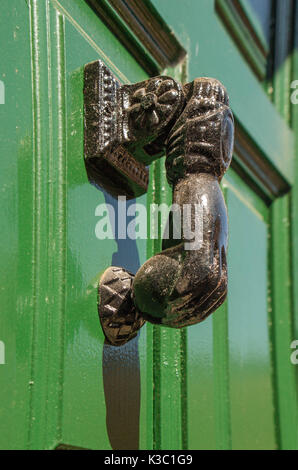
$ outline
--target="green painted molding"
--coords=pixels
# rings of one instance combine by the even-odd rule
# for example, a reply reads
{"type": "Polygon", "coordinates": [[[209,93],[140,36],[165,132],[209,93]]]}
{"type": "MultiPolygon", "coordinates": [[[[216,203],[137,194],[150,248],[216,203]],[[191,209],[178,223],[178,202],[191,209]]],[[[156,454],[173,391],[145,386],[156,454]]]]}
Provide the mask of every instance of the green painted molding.
{"type": "Polygon", "coordinates": [[[159,74],[161,70],[168,66],[173,66],[182,61],[186,54],[186,52],[173,34],[159,15],[158,12],[148,0],[84,0],[104,22],[115,35],[142,66],[147,73],[152,76],[159,74]]]}
{"type": "Polygon", "coordinates": [[[215,1],[205,0],[198,2],[191,0],[152,0],[152,2],[169,25],[181,43],[188,53],[189,75],[190,80],[198,76],[206,76],[215,77],[224,83],[229,92],[232,109],[241,127],[245,129],[250,140],[263,156],[290,186],[294,183],[295,136],[289,125],[271,102],[262,85],[257,79],[248,64],[245,62],[234,41],[227,33],[221,21],[215,13],[215,1]],[[192,15],[185,15],[185,10],[191,11],[192,15]]]}
{"type": "MultiPolygon", "coordinates": [[[[292,258],[295,251],[295,242],[297,225],[290,220],[291,212],[291,205],[295,196],[297,179],[294,179],[294,185],[290,193],[277,199],[270,207],[270,223],[271,227],[270,252],[269,258],[271,278],[271,304],[272,334],[275,390],[276,394],[276,406],[278,417],[279,447],[284,450],[297,450],[297,398],[296,379],[297,373],[294,366],[290,360],[290,345],[294,338],[293,305],[297,304],[297,292],[293,286],[293,275],[297,269],[293,263],[292,258]]],[[[279,112],[290,125],[291,103],[290,99],[293,61],[292,49],[293,41],[293,11],[294,1],[277,0],[276,5],[277,9],[275,43],[275,67],[273,77],[274,103],[279,112]]],[[[297,152],[293,157],[294,166],[297,160],[297,152]]],[[[294,113],[294,105],[291,109],[294,113]]]]}
{"type": "Polygon", "coordinates": [[[259,21],[255,14],[250,5],[247,1],[243,0],[238,0],[238,1],[246,15],[254,30],[265,51],[268,52],[269,46],[261,28],[260,22],[259,21]]]}
{"type": "MultiPolygon", "coordinates": [[[[216,9],[220,17],[226,26],[229,32],[234,39],[237,46],[242,53],[245,59],[250,65],[258,78],[262,81],[265,77],[266,71],[266,51],[262,51],[258,44],[254,39],[250,30],[242,19],[235,6],[233,1],[229,0],[216,0],[216,9]]],[[[249,19],[246,20],[250,23],[249,19]]]]}
{"type": "MultiPolygon", "coordinates": [[[[168,31],[172,30],[178,39],[177,44],[181,43],[181,51],[185,50],[188,55],[190,81],[197,76],[213,76],[221,80],[229,90],[233,111],[240,126],[246,130],[249,141],[254,146],[255,150],[274,171],[280,174],[280,179],[285,181],[285,187],[293,185],[293,169],[294,137],[293,133],[273,105],[248,65],[244,62],[240,53],[232,38],[228,36],[220,20],[215,14],[216,4],[223,4],[227,15],[231,15],[230,8],[224,0],[200,0],[206,4],[204,9],[191,0],[186,0],[189,8],[195,14],[185,16],[180,0],[144,0],[146,6],[153,11],[159,11],[165,23],[169,24],[168,31]],[[212,49],[211,55],[209,44],[212,37],[220,38],[212,49]],[[237,83],[231,75],[231,69],[238,77],[237,83]],[[241,83],[246,83],[246,88],[242,90],[241,83]],[[181,24],[179,18],[186,18],[181,24]]],[[[162,65],[157,63],[146,47],[135,34],[128,23],[119,15],[108,0],[104,0],[100,5],[100,11],[108,15],[114,26],[120,28],[118,36],[121,41],[126,40],[135,50],[137,60],[147,71],[151,76],[160,73],[162,65]]],[[[242,42],[249,44],[250,35],[242,33],[242,42]]],[[[68,8],[69,0],[60,0],[60,4],[64,5],[68,8]]],[[[92,4],[99,4],[98,0],[92,0],[92,4]]],[[[242,31],[238,24],[237,32],[242,31]]],[[[254,50],[250,52],[255,56],[254,50]]]]}

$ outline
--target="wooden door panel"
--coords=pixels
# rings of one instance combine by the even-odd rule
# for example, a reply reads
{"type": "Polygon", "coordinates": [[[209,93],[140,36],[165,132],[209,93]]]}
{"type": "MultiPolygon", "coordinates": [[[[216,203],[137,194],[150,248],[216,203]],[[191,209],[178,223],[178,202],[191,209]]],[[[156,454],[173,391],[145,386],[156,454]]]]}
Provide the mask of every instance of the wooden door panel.
{"type": "MultiPolygon", "coordinates": [[[[6,364],[0,366],[0,447],[46,449],[64,448],[119,449],[136,448],[161,449],[263,449],[296,447],[296,417],[295,372],[289,360],[293,318],[291,264],[290,210],[296,203],[290,192],[295,183],[294,170],[295,136],[288,124],[290,113],[289,87],[291,60],[285,60],[272,82],[274,90],[271,101],[245,53],[238,48],[232,33],[235,24],[227,27],[221,5],[236,4],[235,0],[152,0],[146,3],[151,15],[162,15],[163,35],[175,35],[171,42],[180,57],[187,51],[188,59],[174,68],[163,70],[167,57],[158,46],[158,27],[150,51],[142,41],[143,23],[134,19],[139,35],[125,22],[122,7],[135,3],[119,0],[119,17],[113,9],[114,0],[26,0],[5,0],[2,11],[3,63],[0,78],[5,84],[5,105],[0,105],[1,129],[1,183],[2,197],[1,294],[0,341],[5,342],[6,364]],[[114,199],[88,181],[83,158],[83,66],[100,57],[122,83],[136,82],[146,79],[149,73],[165,73],[187,82],[198,76],[215,76],[227,86],[236,123],[236,144],[232,167],[223,181],[230,222],[228,299],[214,315],[202,323],[180,331],[146,324],[137,338],[119,349],[105,344],[97,313],[97,286],[101,273],[110,265],[124,266],[133,272],[147,259],[161,249],[161,240],[98,239],[94,231],[99,218],[95,213],[99,203],[109,207],[117,220],[117,205],[114,199]],[[110,27],[100,18],[113,10],[110,27]],[[117,35],[117,25],[123,26],[117,35]]],[[[151,165],[149,191],[136,202],[148,206],[152,203],[171,203],[171,190],[167,184],[164,163],[162,159],[151,165]]],[[[286,26],[283,4],[288,16],[293,2],[278,1],[282,31],[286,26]]],[[[288,52],[282,48],[275,53],[278,60],[288,52]]]]}
{"type": "Polygon", "coordinates": [[[213,339],[212,323],[213,319],[209,317],[201,324],[196,325],[190,328],[187,333],[187,414],[188,436],[188,449],[209,449],[213,450],[217,449],[216,430],[215,394],[214,372],[213,339]]]}
{"type": "Polygon", "coordinates": [[[277,444],[274,421],[275,407],[273,400],[273,384],[270,333],[271,318],[268,314],[267,298],[268,274],[268,208],[243,182],[231,169],[224,181],[224,188],[229,215],[230,234],[228,255],[229,277],[229,288],[228,299],[222,307],[204,322],[188,330],[188,360],[187,364],[188,378],[188,427],[189,449],[214,449],[218,448],[247,449],[275,448],[277,444]]]}
{"type": "Polygon", "coordinates": [[[242,200],[233,191],[227,190],[227,203],[229,210],[230,229],[229,270],[229,294],[227,303],[228,317],[229,363],[231,418],[231,440],[233,449],[274,449],[277,445],[276,440],[274,420],[273,385],[271,348],[269,331],[271,322],[268,312],[267,300],[268,274],[268,226],[262,214],[242,200]]]}
{"type": "MultiPolygon", "coordinates": [[[[288,346],[291,342],[293,325],[291,298],[291,276],[295,275],[296,267],[291,267],[290,208],[291,190],[297,188],[294,179],[295,140],[293,131],[290,126],[290,92],[292,47],[290,38],[292,30],[288,23],[295,2],[285,1],[276,1],[276,34],[273,54],[277,63],[273,72],[274,78],[264,85],[256,75],[248,53],[243,50],[241,42],[234,37],[235,26],[245,39],[246,47],[250,44],[245,34],[233,20],[227,24],[227,9],[220,11],[219,7],[246,3],[230,0],[175,1],[175,9],[172,0],[151,0],[189,53],[189,80],[199,75],[216,77],[226,85],[230,95],[236,124],[236,136],[235,155],[225,181],[231,182],[239,204],[232,203],[236,221],[231,218],[230,233],[241,235],[238,220],[252,235],[254,230],[261,238],[260,246],[270,254],[265,262],[264,253],[258,257],[248,249],[250,255],[246,258],[244,267],[236,261],[243,255],[229,254],[230,273],[236,262],[235,287],[241,280],[241,286],[233,289],[233,278],[230,284],[228,301],[209,320],[188,330],[187,379],[188,436],[190,448],[222,448],[254,446],[294,448],[297,440],[294,422],[297,422],[297,407],[295,400],[294,370],[289,361],[288,346]],[[229,334],[241,326],[237,305],[246,295],[245,289],[250,283],[254,283],[255,297],[250,299],[254,313],[261,311],[259,320],[262,324],[255,340],[253,329],[247,328],[247,337],[242,338],[243,349],[238,352],[246,363],[244,367],[240,361],[231,368],[229,334]],[[245,371],[249,372],[253,359],[253,347],[260,349],[260,372],[255,371],[256,389],[263,390],[258,399],[251,399],[244,389],[237,394],[237,381],[245,371]],[[267,418],[262,421],[258,413],[249,414],[248,410],[254,409],[254,400],[256,410],[263,407],[267,418]],[[242,218],[243,203],[246,211],[253,209],[249,217],[252,230],[242,218]],[[252,428],[258,425],[266,437],[255,439],[252,428]],[[246,421],[250,429],[248,438],[240,427],[246,421]],[[254,277],[251,266],[258,270],[262,278],[254,277]],[[270,369],[269,354],[272,350],[272,380],[270,369]],[[273,428],[273,414],[278,430],[276,434],[273,428]],[[263,225],[258,222],[257,213],[262,215],[263,225]],[[183,14],[185,8],[192,12],[189,16],[183,14]],[[268,308],[270,327],[266,325],[268,308]],[[271,290],[269,295],[266,286],[268,282],[271,290]],[[274,387],[274,412],[272,397],[274,387]]],[[[296,215],[294,201],[293,233],[295,239],[296,215]]],[[[230,246],[234,243],[240,251],[242,241],[237,238],[230,246]]],[[[244,307],[241,303],[240,313],[246,314],[244,307]]]]}
{"type": "MultiPolygon", "coordinates": [[[[97,286],[100,275],[109,265],[122,266],[135,272],[146,257],[146,241],[96,239],[95,226],[99,219],[95,214],[96,207],[100,204],[109,204],[114,208],[116,221],[118,216],[116,201],[103,191],[90,185],[85,170],[83,158],[83,65],[97,58],[105,59],[109,57],[109,65],[123,81],[141,81],[147,76],[120,44],[87,6],[84,11],[88,19],[88,29],[81,30],[71,15],[72,11],[64,15],[65,21],[64,28],[61,32],[65,50],[65,83],[66,105],[64,112],[67,118],[66,195],[67,204],[66,213],[67,228],[66,250],[65,334],[63,376],[63,392],[62,443],[88,448],[135,448],[139,447],[140,381],[140,355],[143,369],[146,358],[146,340],[135,340],[120,349],[104,344],[104,338],[99,323],[97,311],[97,286]],[[90,30],[93,31],[92,41],[88,34],[90,30]],[[129,79],[123,75],[128,72],[129,79]],[[140,354],[140,348],[145,350],[140,354]]],[[[146,195],[137,201],[146,205],[146,195]]],[[[140,334],[146,338],[145,328],[140,334]]],[[[147,431],[144,426],[143,434],[147,431]]]]}
{"type": "Polygon", "coordinates": [[[32,159],[32,143],[33,125],[32,114],[31,69],[30,19],[26,3],[15,0],[1,5],[1,24],[0,33],[2,46],[0,79],[4,87],[4,103],[0,105],[1,140],[0,145],[1,152],[0,169],[1,202],[0,209],[1,214],[0,277],[1,288],[0,293],[1,312],[0,317],[0,341],[4,343],[5,363],[0,365],[0,449],[22,449],[26,447],[28,436],[28,420],[30,403],[31,373],[31,349],[33,326],[34,291],[32,282],[34,275],[34,268],[32,252],[33,232],[34,191],[33,187],[34,175],[34,165],[32,159]]]}

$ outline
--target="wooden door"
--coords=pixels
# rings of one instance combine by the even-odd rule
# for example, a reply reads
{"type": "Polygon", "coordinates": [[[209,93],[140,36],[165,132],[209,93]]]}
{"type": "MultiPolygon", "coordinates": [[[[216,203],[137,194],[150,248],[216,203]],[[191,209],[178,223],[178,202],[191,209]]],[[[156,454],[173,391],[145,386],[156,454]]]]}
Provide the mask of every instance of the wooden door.
{"type": "MultiPolygon", "coordinates": [[[[297,196],[294,130],[297,126],[298,113],[291,101],[291,82],[298,72],[294,38],[297,1],[209,0],[89,0],[5,0],[1,6],[1,40],[3,44],[0,77],[5,89],[5,104],[0,104],[1,126],[1,268],[1,297],[0,340],[5,352],[5,364],[0,360],[0,447],[45,449],[66,448],[111,449],[246,449],[297,448],[296,370],[290,360],[291,342],[297,338],[297,196]],[[232,165],[222,184],[228,208],[230,229],[229,254],[229,293],[227,301],[216,313],[201,324],[182,330],[173,330],[146,324],[137,339],[119,348],[105,345],[97,314],[97,284],[102,272],[110,265],[122,266],[134,272],[148,258],[161,249],[161,239],[97,239],[98,205],[106,203],[107,213],[113,209],[117,219],[117,202],[104,191],[89,184],[83,160],[83,66],[99,57],[123,83],[137,82],[165,72],[185,82],[202,75],[218,78],[228,89],[236,122],[235,154],[232,165]],[[273,28],[267,27],[274,17],[273,28]]],[[[147,194],[137,201],[145,205],[172,201],[166,180],[163,158],[150,166],[150,186],[147,194]]]]}

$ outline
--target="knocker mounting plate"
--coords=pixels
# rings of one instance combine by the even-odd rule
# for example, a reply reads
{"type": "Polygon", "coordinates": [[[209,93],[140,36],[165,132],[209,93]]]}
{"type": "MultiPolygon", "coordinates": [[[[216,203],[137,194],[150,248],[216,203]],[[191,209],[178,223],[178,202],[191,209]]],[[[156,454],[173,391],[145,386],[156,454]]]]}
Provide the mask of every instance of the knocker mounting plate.
{"type": "Polygon", "coordinates": [[[105,65],[99,60],[86,65],[84,69],[84,149],[86,166],[90,179],[116,197],[123,195],[129,199],[142,195],[147,191],[148,183],[148,165],[162,153],[163,149],[155,138],[167,129],[183,101],[182,86],[169,77],[165,80],[158,77],[152,80],[130,85],[122,85],[105,65]]]}

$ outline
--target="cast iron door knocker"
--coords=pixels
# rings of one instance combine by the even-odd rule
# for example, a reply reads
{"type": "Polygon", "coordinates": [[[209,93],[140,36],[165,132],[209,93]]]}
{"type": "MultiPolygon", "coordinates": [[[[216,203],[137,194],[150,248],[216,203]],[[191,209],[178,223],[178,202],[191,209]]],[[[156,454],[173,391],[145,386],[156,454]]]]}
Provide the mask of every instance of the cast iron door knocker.
{"type": "Polygon", "coordinates": [[[107,341],[113,345],[122,345],[134,337],[145,321],[170,327],[179,328],[200,322],[222,305],[227,293],[227,264],[226,257],[228,228],[226,207],[219,183],[231,162],[234,138],[234,122],[226,90],[218,80],[210,78],[198,78],[183,86],[171,77],[158,76],[133,85],[121,85],[106,66],[99,60],[85,65],[84,87],[85,111],[85,161],[90,179],[113,195],[133,198],[147,191],[148,173],[146,166],[165,153],[167,178],[172,187],[174,211],[169,218],[169,231],[173,236],[178,224],[181,230],[181,236],[163,240],[163,250],[144,263],[135,275],[120,267],[109,267],[101,277],[99,285],[99,316],[107,341]]]}

